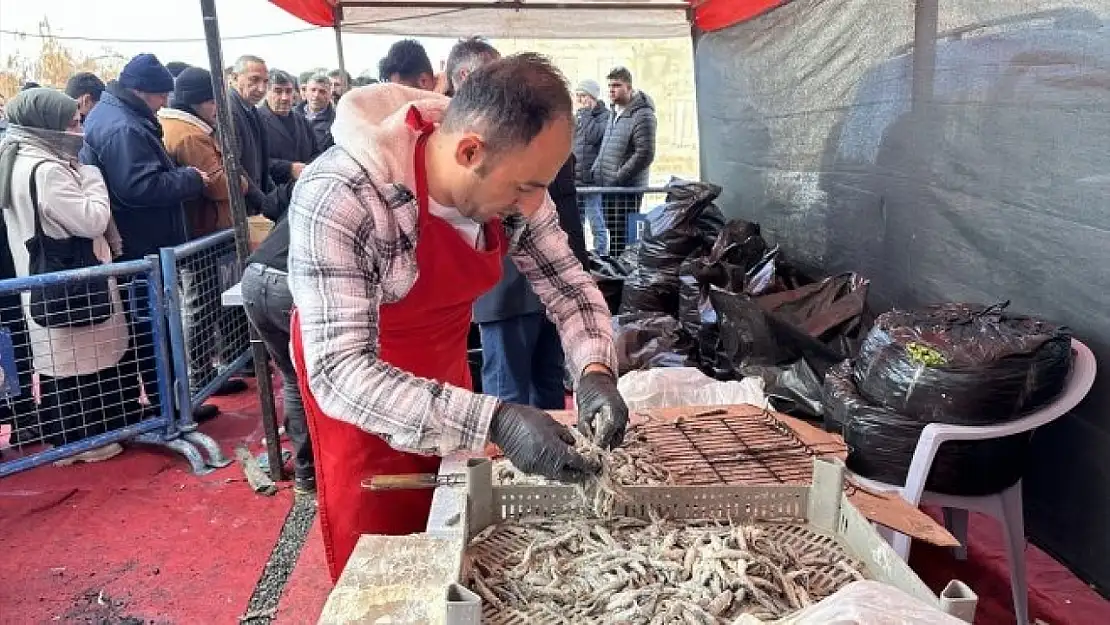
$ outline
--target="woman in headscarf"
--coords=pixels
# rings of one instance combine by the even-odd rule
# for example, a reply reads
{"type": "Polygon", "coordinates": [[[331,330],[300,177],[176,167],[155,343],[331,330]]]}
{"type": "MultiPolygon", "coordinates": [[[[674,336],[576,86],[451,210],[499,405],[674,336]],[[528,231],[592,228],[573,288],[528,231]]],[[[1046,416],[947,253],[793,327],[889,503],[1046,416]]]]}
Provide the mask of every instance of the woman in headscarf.
{"type": "MultiPolygon", "coordinates": [[[[15,276],[30,276],[32,260],[27,245],[36,237],[36,205],[31,196],[32,176],[37,190],[37,211],[44,236],[57,240],[79,237],[92,240],[96,260],[109,264],[121,246],[112,223],[109,194],[99,169],[77,163],[83,138],[76,101],[57,90],[33,87],[14,96],[5,107],[10,127],[0,143],[0,208],[15,276]]],[[[15,364],[22,371],[33,369],[32,395],[34,399],[34,414],[17,416],[15,440],[22,444],[41,442],[56,445],[70,443],[133,423],[142,418],[138,372],[133,358],[124,359],[129,347],[129,334],[115,278],[108,281],[112,312],[106,321],[81,327],[39,326],[30,315],[30,293],[21,293],[23,316],[31,349],[31,362],[22,359],[15,364]]],[[[114,443],[65,460],[99,461],[118,454],[122,448],[114,443]]]]}

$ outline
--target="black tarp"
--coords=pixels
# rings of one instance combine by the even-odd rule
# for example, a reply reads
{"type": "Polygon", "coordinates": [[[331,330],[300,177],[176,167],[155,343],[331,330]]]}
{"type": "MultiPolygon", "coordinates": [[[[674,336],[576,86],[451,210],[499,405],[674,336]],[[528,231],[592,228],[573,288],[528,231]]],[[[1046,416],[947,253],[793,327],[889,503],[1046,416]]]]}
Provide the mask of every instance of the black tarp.
{"type": "MultiPolygon", "coordinates": [[[[885,0],[795,0],[755,20],[697,38],[695,61],[703,178],[725,188],[718,202],[727,217],[760,222],[767,238],[781,244],[790,259],[824,274],[855,270],[872,279],[871,303],[878,313],[892,305],[911,306],[944,301],[1012,301],[1012,309],[1067,325],[1110,366],[1110,155],[1110,12],[1110,0],[1072,2],[1019,0],[940,0],[932,99],[913,101],[914,3],[885,0]]],[[[1105,593],[1110,582],[1110,391],[1103,374],[1078,411],[1039,431],[1034,438],[1034,465],[1025,481],[1027,530],[1033,539],[1105,593]]]]}

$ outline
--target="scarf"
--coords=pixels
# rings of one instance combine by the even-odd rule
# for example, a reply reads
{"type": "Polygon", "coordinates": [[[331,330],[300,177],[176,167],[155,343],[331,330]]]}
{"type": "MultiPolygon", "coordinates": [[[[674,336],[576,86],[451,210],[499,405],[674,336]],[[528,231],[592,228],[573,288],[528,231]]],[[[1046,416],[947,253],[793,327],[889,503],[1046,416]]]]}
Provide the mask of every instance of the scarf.
{"type": "Polygon", "coordinates": [[[21,145],[33,146],[68,164],[76,170],[78,162],[78,154],[83,144],[83,134],[40,129],[11,124],[0,144],[0,206],[5,208],[11,206],[12,175],[16,158],[21,145]]]}

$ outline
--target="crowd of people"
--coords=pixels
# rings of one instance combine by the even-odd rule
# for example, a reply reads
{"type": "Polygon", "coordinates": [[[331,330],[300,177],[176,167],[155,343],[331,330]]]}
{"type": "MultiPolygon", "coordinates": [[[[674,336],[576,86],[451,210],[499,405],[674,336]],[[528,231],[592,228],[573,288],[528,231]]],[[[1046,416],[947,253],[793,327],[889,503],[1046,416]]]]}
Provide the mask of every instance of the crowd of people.
{"type": "MultiPolygon", "coordinates": [[[[346,72],[290,74],[253,55],[241,56],[225,73],[241,178],[229,182],[217,133],[216,94],[209,70],[142,54],[130,59],[117,79],[106,84],[90,72],[74,75],[62,91],[30,84],[7,103],[0,153],[0,205],[7,239],[0,277],[28,276],[36,270],[26,251],[35,238],[92,240],[95,264],[134,259],[231,227],[231,193],[242,194],[249,214],[266,216],[275,226],[249,258],[241,282],[246,311],[283,376],[285,430],[293,447],[294,485],[299,491],[314,492],[316,473],[303,392],[290,346],[295,287],[290,286],[291,203],[307,203],[312,189],[297,189],[311,164],[335,150],[358,158],[360,148],[348,141],[407,103],[433,102],[441,111],[474,73],[502,58],[490,42],[475,38],[460,41],[451,50],[442,73],[437,73],[423,47],[415,40],[397,41],[378,65],[380,82],[401,86],[396,89],[357,89],[346,72]],[[383,112],[369,120],[358,115],[377,108],[383,112]]],[[[635,187],[645,187],[655,154],[656,121],[652,99],[634,88],[631,72],[619,66],[607,74],[608,105],[598,81],[586,78],[573,88],[572,151],[552,179],[529,181],[524,192],[546,191],[553,202],[554,217],[580,269],[587,260],[583,222],[588,222],[598,254],[618,254],[624,246],[624,220],[640,206],[635,187]],[[610,187],[583,197],[584,216],[579,208],[578,187],[610,187]],[[612,191],[618,187],[634,189],[626,195],[612,191]]],[[[559,410],[565,406],[566,326],[577,313],[551,308],[569,293],[536,291],[536,267],[504,253],[491,270],[496,279],[466,307],[481,331],[483,353],[482,390],[507,404],[559,410]]],[[[36,377],[61,385],[59,393],[88,385],[91,375],[102,389],[110,376],[119,378],[120,362],[135,363],[153,357],[153,340],[134,336],[135,319],[113,292],[111,318],[89,326],[40,328],[23,301],[23,320],[31,330],[55,334],[46,342],[53,354],[34,354],[36,377]]],[[[490,235],[480,220],[460,215],[461,206],[440,204],[434,191],[427,212],[481,249],[490,235]]],[[[182,311],[187,336],[194,320],[220,303],[198,285],[208,277],[185,269],[180,277],[182,311]]],[[[521,112],[521,102],[504,100],[518,85],[487,87],[470,106],[504,108],[524,121],[530,116],[547,123],[552,112],[542,101],[521,112]]],[[[117,405],[150,404],[157,385],[146,370],[139,372],[143,388],[117,405]]],[[[221,354],[191,346],[189,369],[212,366],[221,354]]],[[[590,342],[607,335],[590,323],[585,344],[607,356],[590,362],[608,366],[608,349],[590,342]]],[[[99,422],[134,422],[142,413],[117,409],[99,422]]],[[[75,429],[66,425],[46,441],[57,444],[72,441],[75,429]]],[[[61,423],[68,423],[90,407],[68,402],[61,423]]],[[[218,392],[227,394],[246,388],[242,380],[232,379],[218,392]]],[[[215,408],[203,404],[196,409],[197,420],[214,416],[215,408]]],[[[82,459],[99,460],[119,450],[92,451],[82,459]]],[[[389,244],[402,253],[405,239],[389,244]]],[[[536,60],[540,74],[550,68],[536,60]]]]}

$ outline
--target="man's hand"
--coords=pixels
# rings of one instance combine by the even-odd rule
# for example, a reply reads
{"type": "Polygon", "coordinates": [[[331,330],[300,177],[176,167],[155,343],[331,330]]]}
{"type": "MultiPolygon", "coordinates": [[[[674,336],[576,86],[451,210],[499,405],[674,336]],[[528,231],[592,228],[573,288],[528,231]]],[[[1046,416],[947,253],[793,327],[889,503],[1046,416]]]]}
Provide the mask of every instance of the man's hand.
{"type": "Polygon", "coordinates": [[[580,380],[576,392],[578,419],[578,427],[582,434],[604,448],[612,448],[622,444],[629,416],[629,411],[617,388],[615,376],[606,369],[587,369],[580,380]]]}
{"type": "Polygon", "coordinates": [[[596,472],[601,468],[591,463],[574,449],[574,436],[568,429],[541,410],[528,406],[503,402],[495,411],[490,427],[490,441],[499,446],[505,455],[517,468],[526,473],[536,474],[563,482],[583,482],[589,474],[596,472]]]}
{"type": "Polygon", "coordinates": [[[295,162],[291,164],[291,175],[293,179],[299,179],[299,178],[305,167],[305,163],[295,162]]]}
{"type": "Polygon", "coordinates": [[[211,183],[211,177],[203,171],[195,167],[191,167],[199,176],[206,187],[211,183]]]}

